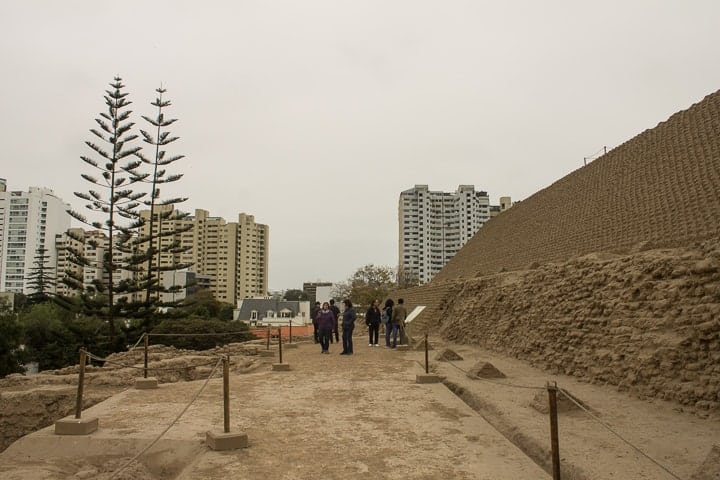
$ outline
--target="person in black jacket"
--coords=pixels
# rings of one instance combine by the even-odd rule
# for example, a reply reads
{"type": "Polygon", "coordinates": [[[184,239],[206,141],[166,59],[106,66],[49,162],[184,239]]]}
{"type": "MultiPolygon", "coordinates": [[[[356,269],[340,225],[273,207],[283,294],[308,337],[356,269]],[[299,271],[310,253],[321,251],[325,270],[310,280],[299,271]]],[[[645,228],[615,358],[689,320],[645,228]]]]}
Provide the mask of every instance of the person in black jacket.
{"type": "MultiPolygon", "coordinates": [[[[335,324],[333,332],[335,337],[335,341],[339,343],[338,322],[340,316],[340,312],[339,308],[335,304],[335,300],[330,298],[329,304],[329,308],[335,316],[335,324]]],[[[332,338],[332,334],[329,342],[333,343],[332,338]]]]}
{"type": "Polygon", "coordinates": [[[392,299],[387,299],[384,306],[382,315],[381,320],[385,327],[385,334],[386,348],[391,348],[390,340],[390,336],[392,329],[391,319],[392,317],[394,302],[392,299]]]}
{"type": "Polygon", "coordinates": [[[353,341],[352,337],[356,318],[356,314],[350,300],[347,299],[343,301],[345,308],[343,312],[342,326],[343,328],[342,338],[343,344],[343,350],[340,355],[353,355],[353,341]]]}
{"type": "Polygon", "coordinates": [[[317,314],[321,309],[320,302],[316,301],[314,306],[310,312],[310,316],[312,320],[313,327],[313,331],[314,343],[317,344],[319,340],[318,331],[318,327],[317,314]]]}
{"type": "Polygon", "coordinates": [[[378,339],[381,320],[381,312],[379,308],[379,301],[376,299],[366,313],[365,322],[369,330],[369,346],[379,347],[378,339]]]}

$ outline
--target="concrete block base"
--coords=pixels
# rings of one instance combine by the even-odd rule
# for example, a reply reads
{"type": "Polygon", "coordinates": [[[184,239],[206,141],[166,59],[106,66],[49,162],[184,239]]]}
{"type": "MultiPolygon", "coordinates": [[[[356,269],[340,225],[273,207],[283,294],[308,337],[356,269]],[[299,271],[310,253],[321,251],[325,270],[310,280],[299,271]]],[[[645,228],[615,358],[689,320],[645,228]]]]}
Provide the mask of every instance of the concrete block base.
{"type": "Polygon", "coordinates": [[[442,381],[441,377],[435,374],[416,374],[416,384],[424,384],[439,383],[442,381]]]}
{"type": "Polygon", "coordinates": [[[66,417],[55,422],[55,435],[87,435],[97,430],[98,429],[99,421],[97,417],[90,417],[77,419],[73,417],[66,417]]]}
{"type": "Polygon", "coordinates": [[[290,364],[286,363],[276,363],[272,365],[272,371],[290,371],[290,364]]]}
{"type": "Polygon", "coordinates": [[[206,445],[213,450],[219,451],[239,449],[248,447],[248,438],[247,434],[240,432],[212,432],[208,431],[206,434],[206,445]]]}
{"type": "Polygon", "coordinates": [[[277,354],[277,352],[273,350],[260,350],[259,352],[259,356],[262,357],[275,357],[277,354]]]}
{"type": "Polygon", "coordinates": [[[136,378],[135,383],[135,389],[153,389],[158,388],[158,381],[156,377],[149,377],[147,378],[136,378]]]}
{"type": "Polygon", "coordinates": [[[285,349],[294,349],[298,348],[298,344],[296,343],[287,343],[286,345],[284,342],[282,348],[285,349]]]}

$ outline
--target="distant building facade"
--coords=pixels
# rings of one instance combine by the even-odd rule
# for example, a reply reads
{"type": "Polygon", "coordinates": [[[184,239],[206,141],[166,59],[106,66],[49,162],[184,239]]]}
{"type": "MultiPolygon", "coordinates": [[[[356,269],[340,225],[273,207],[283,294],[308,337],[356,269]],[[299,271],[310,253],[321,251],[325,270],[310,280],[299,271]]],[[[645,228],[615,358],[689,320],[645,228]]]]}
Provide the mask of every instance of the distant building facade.
{"type": "MultiPolygon", "coordinates": [[[[416,185],[411,189],[400,192],[398,211],[399,227],[399,255],[398,272],[403,282],[410,284],[424,284],[431,280],[478,230],[490,219],[492,209],[487,191],[476,191],[473,185],[460,185],[455,192],[430,191],[427,185],[416,185]]],[[[506,206],[510,204],[510,197],[502,197],[506,202],[506,206]]]]}
{"type": "Polygon", "coordinates": [[[298,326],[310,323],[310,301],[287,301],[268,298],[247,298],[238,301],[237,307],[234,311],[233,319],[245,322],[253,326],[285,326],[291,323],[298,326]]]}
{"type": "Polygon", "coordinates": [[[33,293],[28,285],[28,276],[36,266],[37,259],[40,250],[44,250],[43,255],[47,257],[45,265],[48,272],[54,271],[58,255],[55,245],[55,235],[67,230],[70,226],[71,217],[66,211],[71,207],[64,202],[49,189],[31,186],[27,192],[19,191],[7,191],[6,180],[0,178],[0,291],[28,294],[33,293]]]}
{"type": "Polygon", "coordinates": [[[317,300],[318,301],[322,302],[327,301],[331,298],[331,292],[333,284],[330,282],[305,282],[302,289],[308,296],[309,301],[314,304],[317,300]]]}

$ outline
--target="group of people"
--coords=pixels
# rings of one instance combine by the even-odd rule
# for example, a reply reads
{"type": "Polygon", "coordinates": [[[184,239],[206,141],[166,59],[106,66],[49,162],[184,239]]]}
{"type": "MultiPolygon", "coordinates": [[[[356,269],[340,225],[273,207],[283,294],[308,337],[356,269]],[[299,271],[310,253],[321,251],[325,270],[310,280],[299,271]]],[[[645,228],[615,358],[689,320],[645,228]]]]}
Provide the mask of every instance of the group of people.
{"type": "MultiPolygon", "coordinates": [[[[339,341],[339,319],[342,315],[342,343],[343,347],[341,355],[353,355],[353,333],[357,316],[351,301],[347,299],[343,301],[344,309],[341,313],[333,300],[324,303],[316,302],[311,312],[314,329],[314,343],[320,343],[322,354],[329,354],[329,346],[332,342],[334,334],[335,341],[339,341]]],[[[388,299],[381,311],[379,300],[375,300],[367,311],[365,317],[365,322],[368,327],[370,347],[379,347],[380,326],[384,324],[385,332],[385,347],[394,349],[397,345],[398,335],[402,335],[407,315],[403,299],[399,298],[397,306],[392,299],[388,299]]]]}

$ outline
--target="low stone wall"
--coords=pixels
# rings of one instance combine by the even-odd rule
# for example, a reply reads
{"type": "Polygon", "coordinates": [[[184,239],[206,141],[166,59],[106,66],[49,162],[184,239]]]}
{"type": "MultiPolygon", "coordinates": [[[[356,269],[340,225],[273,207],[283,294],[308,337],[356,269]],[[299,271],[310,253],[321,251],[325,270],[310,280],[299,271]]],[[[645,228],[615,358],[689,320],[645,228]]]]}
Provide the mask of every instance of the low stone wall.
{"type": "Polygon", "coordinates": [[[720,413],[720,241],[714,240],[686,249],[652,250],[629,255],[593,254],[557,264],[534,265],[532,270],[506,272],[458,282],[446,290],[446,295],[440,303],[443,311],[438,328],[445,337],[455,341],[480,344],[491,350],[525,360],[548,371],[576,376],[594,383],[607,383],[644,397],[660,398],[677,402],[702,416],[711,412],[720,413]]]}

